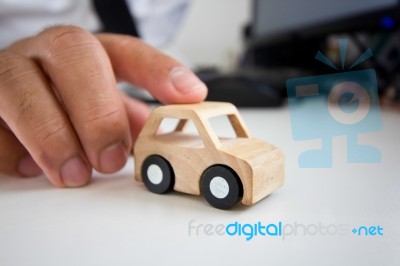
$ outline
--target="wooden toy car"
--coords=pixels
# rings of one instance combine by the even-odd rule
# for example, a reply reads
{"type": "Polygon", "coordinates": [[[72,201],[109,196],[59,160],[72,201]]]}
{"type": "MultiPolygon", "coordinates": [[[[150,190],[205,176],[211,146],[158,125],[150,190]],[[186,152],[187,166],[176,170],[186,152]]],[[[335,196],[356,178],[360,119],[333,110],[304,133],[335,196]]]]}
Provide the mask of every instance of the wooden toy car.
{"type": "Polygon", "coordinates": [[[135,167],[135,179],[144,183],[151,192],[162,194],[172,190],[197,195],[203,193],[205,198],[212,206],[222,209],[229,209],[242,198],[242,204],[251,205],[262,199],[280,187],[284,184],[284,156],[282,151],[273,145],[251,137],[242,120],[235,106],[229,103],[215,102],[204,102],[196,104],[180,104],[156,107],[152,112],[141,132],[134,147],[135,167]],[[236,138],[217,138],[208,119],[217,116],[227,116],[236,134],[236,138]],[[158,134],[158,130],[162,120],[167,118],[175,118],[179,121],[175,129],[171,133],[158,134]],[[188,133],[185,128],[189,121],[193,122],[198,132],[198,135],[188,133]]]}

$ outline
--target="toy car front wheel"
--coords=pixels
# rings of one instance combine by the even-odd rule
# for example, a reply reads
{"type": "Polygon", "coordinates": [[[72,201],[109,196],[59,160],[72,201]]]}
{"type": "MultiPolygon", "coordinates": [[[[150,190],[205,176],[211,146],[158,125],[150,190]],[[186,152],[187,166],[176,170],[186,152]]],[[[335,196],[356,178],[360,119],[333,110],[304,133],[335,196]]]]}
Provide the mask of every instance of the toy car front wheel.
{"type": "Polygon", "coordinates": [[[148,190],[154,193],[161,194],[167,193],[173,188],[174,182],[174,175],[173,170],[167,160],[162,157],[158,155],[151,155],[145,159],[142,165],[141,173],[142,179],[144,183],[148,190]]]}
{"type": "Polygon", "coordinates": [[[213,166],[207,169],[204,173],[201,180],[201,187],[205,198],[209,204],[217,208],[222,209],[229,209],[235,205],[239,201],[243,195],[243,189],[242,184],[239,178],[235,172],[228,167],[220,165],[216,165],[218,166],[213,166]]]}

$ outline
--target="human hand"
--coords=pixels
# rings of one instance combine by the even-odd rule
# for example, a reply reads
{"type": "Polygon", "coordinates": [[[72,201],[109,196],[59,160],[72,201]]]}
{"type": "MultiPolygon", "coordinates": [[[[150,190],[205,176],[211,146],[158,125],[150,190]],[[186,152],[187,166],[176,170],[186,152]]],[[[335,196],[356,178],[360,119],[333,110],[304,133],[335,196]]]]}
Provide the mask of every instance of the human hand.
{"type": "Polygon", "coordinates": [[[0,173],[19,176],[35,176],[43,172],[54,185],[61,187],[80,187],[89,182],[93,168],[102,173],[112,173],[122,168],[131,152],[132,146],[149,113],[148,105],[123,95],[116,87],[116,80],[124,80],[146,89],[156,98],[164,103],[198,102],[204,100],[207,90],[204,84],[189,70],[173,59],[159,52],[133,37],[110,34],[93,35],[80,28],[73,26],[57,26],[45,30],[37,35],[17,42],[6,49],[0,51],[0,173]]]}

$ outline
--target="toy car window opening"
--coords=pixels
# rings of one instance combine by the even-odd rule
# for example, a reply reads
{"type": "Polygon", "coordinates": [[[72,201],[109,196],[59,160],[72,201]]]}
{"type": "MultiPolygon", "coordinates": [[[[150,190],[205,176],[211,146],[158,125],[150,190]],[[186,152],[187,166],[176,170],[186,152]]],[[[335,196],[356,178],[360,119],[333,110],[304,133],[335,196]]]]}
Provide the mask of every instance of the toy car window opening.
{"type": "MultiPolygon", "coordinates": [[[[227,115],[223,115],[213,116],[209,118],[209,120],[214,128],[218,130],[221,128],[222,129],[230,128],[229,132],[230,138],[241,137],[248,138],[249,136],[245,128],[243,128],[243,125],[236,114],[229,114],[227,115]]],[[[191,121],[192,120],[186,119],[180,119],[175,128],[175,131],[184,131],[187,127],[187,123],[191,121]]]]}

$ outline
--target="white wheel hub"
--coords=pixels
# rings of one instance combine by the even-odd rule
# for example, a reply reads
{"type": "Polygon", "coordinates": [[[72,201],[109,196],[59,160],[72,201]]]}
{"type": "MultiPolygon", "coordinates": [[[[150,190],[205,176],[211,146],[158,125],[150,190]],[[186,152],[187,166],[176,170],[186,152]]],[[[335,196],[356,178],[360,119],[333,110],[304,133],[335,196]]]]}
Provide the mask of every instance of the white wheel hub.
{"type": "Polygon", "coordinates": [[[154,164],[152,164],[148,167],[147,171],[147,175],[149,180],[152,184],[157,185],[161,183],[163,179],[163,173],[161,169],[158,165],[154,164]]]}
{"type": "Polygon", "coordinates": [[[226,197],[229,193],[229,185],[227,181],[222,177],[218,176],[215,176],[211,181],[209,186],[210,188],[211,194],[217,198],[222,199],[226,197]]]}

